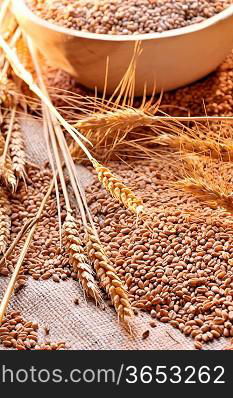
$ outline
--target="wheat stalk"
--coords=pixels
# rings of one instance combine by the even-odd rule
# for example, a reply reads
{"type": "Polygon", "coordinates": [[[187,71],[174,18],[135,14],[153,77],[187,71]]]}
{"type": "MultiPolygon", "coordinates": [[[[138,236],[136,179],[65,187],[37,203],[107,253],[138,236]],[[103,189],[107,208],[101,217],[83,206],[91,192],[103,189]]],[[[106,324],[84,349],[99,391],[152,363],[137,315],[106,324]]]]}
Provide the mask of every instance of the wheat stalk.
{"type": "Polygon", "coordinates": [[[10,236],[11,223],[9,202],[6,194],[3,188],[1,186],[0,189],[0,253],[4,253],[6,250],[7,246],[10,236]]]}
{"type": "MultiPolygon", "coordinates": [[[[93,297],[97,304],[101,302],[101,295],[97,285],[96,284],[91,268],[85,259],[77,227],[72,212],[63,171],[59,152],[55,134],[55,129],[60,128],[53,123],[55,123],[48,109],[43,106],[43,111],[45,119],[48,125],[48,132],[51,140],[52,148],[61,183],[67,211],[67,214],[65,222],[63,226],[63,231],[66,248],[69,254],[71,264],[78,275],[79,281],[84,291],[88,296],[93,297]]],[[[49,156],[52,167],[55,173],[55,166],[53,163],[53,159],[50,153],[49,144],[47,143],[50,156],[49,156]]]]}
{"type": "Polygon", "coordinates": [[[85,236],[86,244],[89,257],[92,261],[98,277],[110,298],[113,305],[118,315],[119,320],[122,321],[127,322],[128,318],[133,316],[133,312],[129,301],[127,292],[124,287],[122,282],[116,273],[107,256],[98,238],[94,232],[91,227],[86,227],[86,231],[85,236]]]}
{"type": "Polygon", "coordinates": [[[4,253],[4,256],[1,258],[0,263],[0,268],[6,263],[7,259],[11,254],[17,245],[18,243],[29,229],[33,226],[36,221],[37,223],[37,219],[31,220],[26,221],[11,244],[8,248],[4,253]]]}
{"type": "Polygon", "coordinates": [[[5,140],[1,133],[0,136],[0,177],[6,185],[11,187],[12,191],[14,191],[16,187],[16,180],[15,176],[13,172],[12,162],[9,155],[7,154],[3,157],[5,145],[5,140]]]}
{"type": "Polygon", "coordinates": [[[141,213],[144,209],[142,200],[135,195],[120,179],[113,175],[113,173],[107,168],[103,166],[99,163],[97,161],[93,161],[93,165],[95,169],[98,174],[98,178],[108,192],[115,198],[120,202],[127,208],[133,212],[137,214],[141,213]]]}
{"type": "MultiPolygon", "coordinates": [[[[85,210],[84,212],[82,201],[80,197],[75,176],[76,172],[72,166],[71,159],[61,127],[56,122],[56,120],[50,110],[43,104],[43,113],[48,125],[47,131],[49,135],[61,183],[67,211],[67,216],[63,228],[64,235],[67,249],[70,255],[70,259],[71,263],[78,275],[80,283],[85,293],[95,299],[96,303],[101,303],[101,293],[95,281],[92,270],[85,257],[75,220],[72,215],[72,211],[62,168],[62,164],[59,151],[60,148],[69,174],[71,184],[78,202],[83,222],[86,224],[85,210]]],[[[39,83],[44,94],[49,98],[47,90],[45,86],[38,61],[36,56],[34,59],[35,68],[37,72],[39,83]]],[[[51,156],[48,141],[48,137],[46,137],[50,160],[53,170],[54,170],[53,160],[51,156]]]]}
{"type": "MultiPolygon", "coordinates": [[[[78,143],[88,158],[92,163],[98,174],[99,179],[103,184],[106,189],[116,198],[134,213],[138,214],[143,211],[142,200],[136,197],[130,189],[126,187],[123,183],[112,174],[110,170],[106,168],[96,161],[96,160],[91,154],[85,146],[85,145],[78,143]]],[[[47,103],[51,103],[49,97],[42,79],[40,70],[35,51],[32,48],[33,58],[36,69],[40,77],[40,83],[43,90],[39,89],[43,96],[45,104],[51,114],[51,118],[54,118],[53,124],[55,121],[55,115],[47,104],[47,103]]],[[[55,126],[55,131],[58,131],[58,126],[55,126]]],[[[60,130],[59,135],[61,139],[62,133],[60,130]]]]}
{"type": "MultiPolygon", "coordinates": [[[[0,47],[2,48],[16,75],[26,83],[29,87],[41,100],[45,104],[56,119],[58,123],[62,125],[78,144],[83,148],[84,152],[86,148],[80,138],[87,142],[84,136],[67,122],[53,105],[50,100],[43,92],[38,86],[34,80],[32,74],[26,70],[24,66],[21,63],[18,57],[14,51],[10,47],[0,34],[0,47]]],[[[35,52],[32,44],[28,38],[29,47],[30,53],[34,56],[35,52]]]]}
{"type": "Polygon", "coordinates": [[[79,233],[76,222],[74,218],[70,212],[68,212],[66,218],[65,222],[63,226],[65,239],[64,239],[66,247],[69,253],[70,263],[73,267],[75,273],[77,273],[80,282],[84,291],[89,296],[93,298],[97,303],[101,303],[102,299],[100,290],[96,284],[91,266],[88,264],[81,241],[79,237],[79,233]]]}
{"type": "MultiPolygon", "coordinates": [[[[57,161],[58,169],[61,169],[55,142],[54,132],[58,141],[69,175],[72,188],[80,210],[82,222],[86,232],[86,238],[92,250],[88,250],[88,254],[92,260],[98,277],[110,296],[113,304],[117,311],[119,319],[125,321],[127,317],[131,316],[133,313],[125,290],[120,279],[116,274],[114,269],[111,265],[102,247],[90,213],[87,205],[86,198],[80,183],[76,169],[71,156],[61,127],[57,124],[53,114],[47,108],[47,115],[49,116],[52,123],[53,129],[50,129],[50,136],[52,140],[55,157],[57,161]],[[91,224],[91,228],[87,222],[87,216],[91,224]],[[100,255],[102,260],[103,261],[99,261],[100,255]]],[[[34,56],[34,62],[42,89],[45,95],[48,96],[46,88],[44,84],[39,65],[36,56],[34,56]]],[[[74,236],[72,231],[70,241],[70,245],[74,240],[75,246],[75,254],[79,254],[80,246],[80,242],[76,230],[74,236]]],[[[64,193],[66,191],[64,178],[60,170],[59,174],[64,193]]],[[[68,213],[72,214],[69,203],[67,194],[65,194],[66,208],[67,206],[68,213]]],[[[87,149],[85,152],[90,160],[98,164],[88,151],[87,149]]],[[[82,281],[86,284],[86,281],[82,281]]]]}
{"type": "MultiPolygon", "coordinates": [[[[86,205],[85,196],[81,189],[72,159],[69,154],[68,148],[64,138],[63,133],[59,125],[54,124],[54,129],[59,140],[59,144],[61,148],[68,171],[74,193],[78,203],[84,227],[86,231],[86,238],[88,242],[87,249],[88,255],[92,261],[98,277],[107,291],[117,312],[119,319],[123,321],[127,320],[126,318],[133,315],[127,294],[120,279],[115,272],[108,259],[98,238],[98,236],[92,221],[93,227],[87,227],[87,222],[84,209],[85,205],[87,213],[91,221],[91,217],[86,205]],[[100,263],[98,260],[102,255],[102,260],[100,263]],[[92,251],[88,250],[91,244],[92,251]],[[105,274],[101,271],[105,271],[105,274]]],[[[80,262],[80,246],[80,240],[78,237],[78,233],[77,228],[71,228],[71,225],[66,224],[64,230],[67,239],[67,234],[69,233],[68,249],[71,255],[74,257],[70,263],[73,264],[74,268],[80,269],[80,263],[78,268],[78,262],[80,262]]],[[[79,274],[81,283],[84,289],[87,289],[87,281],[90,282],[91,272],[86,273],[80,272],[79,274]]],[[[88,293],[97,300],[97,290],[92,278],[91,283],[91,292],[90,289],[90,283],[88,293]]],[[[68,201],[66,198],[66,206],[68,210],[67,216],[69,221],[71,212],[68,201]]],[[[63,185],[64,183],[63,179],[59,173],[63,185]]],[[[55,150],[55,158],[57,156],[55,150]]],[[[74,220],[71,216],[71,220],[74,221],[74,220]]],[[[85,272],[87,269],[85,266],[85,272]]],[[[72,227],[76,225],[73,224],[72,227]]],[[[83,262],[83,257],[81,259],[83,262]]],[[[83,272],[83,267],[81,269],[83,272]]],[[[90,271],[89,266],[88,271],[90,271]]],[[[100,299],[99,294],[98,299],[100,299]]]]}

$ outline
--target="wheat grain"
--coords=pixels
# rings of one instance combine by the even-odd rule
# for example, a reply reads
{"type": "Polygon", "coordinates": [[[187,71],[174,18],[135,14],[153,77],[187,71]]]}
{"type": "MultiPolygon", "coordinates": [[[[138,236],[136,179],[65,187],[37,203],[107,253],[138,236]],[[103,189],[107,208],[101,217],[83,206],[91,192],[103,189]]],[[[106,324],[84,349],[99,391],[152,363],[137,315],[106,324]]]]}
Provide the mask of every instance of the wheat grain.
{"type": "Polygon", "coordinates": [[[133,312],[129,301],[127,292],[124,287],[122,282],[116,273],[107,256],[100,242],[91,228],[87,226],[85,236],[87,251],[90,259],[92,260],[97,276],[101,282],[102,285],[111,299],[111,301],[118,315],[119,320],[127,322],[128,318],[133,316],[133,312]]]}
{"type": "Polygon", "coordinates": [[[13,172],[12,163],[10,156],[7,154],[5,158],[3,157],[5,142],[4,138],[1,133],[0,136],[0,178],[2,179],[6,186],[10,186],[13,191],[15,190],[16,186],[16,180],[15,176],[13,172]]]}
{"type": "Polygon", "coordinates": [[[67,250],[69,254],[70,263],[73,267],[75,273],[77,273],[80,283],[85,293],[96,301],[96,303],[101,303],[102,299],[100,290],[96,283],[93,275],[93,271],[91,267],[88,263],[84,253],[84,249],[81,241],[78,235],[79,235],[77,224],[72,214],[68,212],[66,218],[65,222],[63,226],[64,234],[64,240],[67,250]]]}
{"type": "Polygon", "coordinates": [[[99,180],[110,194],[120,202],[127,208],[133,212],[137,214],[141,213],[144,209],[143,207],[143,203],[141,199],[135,196],[135,195],[123,182],[113,175],[111,171],[96,161],[93,161],[93,165],[98,175],[99,180]]]}
{"type": "Polygon", "coordinates": [[[8,199],[6,194],[3,188],[1,186],[0,189],[0,253],[4,253],[7,247],[7,246],[10,236],[11,221],[10,216],[10,208],[8,199]]]}
{"type": "Polygon", "coordinates": [[[44,196],[41,202],[38,210],[35,216],[33,221],[30,225],[27,237],[21,250],[16,263],[15,267],[8,285],[5,292],[2,300],[0,304],[0,324],[1,324],[7,307],[12,294],[16,286],[16,283],[21,270],[21,268],[30,244],[37,227],[38,222],[43,212],[48,199],[50,196],[54,186],[54,181],[56,177],[54,177],[49,187],[47,192],[44,196]]]}

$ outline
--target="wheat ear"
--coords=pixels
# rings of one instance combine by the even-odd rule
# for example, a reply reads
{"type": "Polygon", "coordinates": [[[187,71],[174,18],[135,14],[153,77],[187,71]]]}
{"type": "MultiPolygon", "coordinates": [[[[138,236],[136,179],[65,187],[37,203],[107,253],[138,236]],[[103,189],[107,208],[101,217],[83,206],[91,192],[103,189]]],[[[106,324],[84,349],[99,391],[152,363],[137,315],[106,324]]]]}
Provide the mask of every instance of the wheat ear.
{"type": "Polygon", "coordinates": [[[207,135],[205,140],[197,135],[192,137],[188,135],[183,134],[179,136],[171,134],[162,134],[162,135],[154,139],[154,143],[161,145],[168,146],[172,148],[176,149],[184,153],[190,152],[190,153],[194,152],[208,155],[213,159],[220,159],[223,161],[232,161],[233,157],[232,154],[233,146],[231,138],[222,138],[220,143],[220,137],[208,136],[207,135]]]}
{"type": "Polygon", "coordinates": [[[196,196],[200,199],[209,204],[216,207],[217,206],[224,208],[228,211],[232,213],[233,211],[233,193],[231,192],[227,193],[218,189],[218,183],[216,180],[216,185],[209,185],[207,180],[203,178],[193,177],[188,177],[174,183],[176,187],[192,194],[196,196]]]}
{"type": "Polygon", "coordinates": [[[105,167],[96,161],[93,161],[93,165],[98,175],[99,180],[110,194],[120,202],[127,208],[133,212],[137,214],[141,213],[144,209],[142,200],[135,195],[122,181],[115,176],[113,174],[107,167],[105,167]]]}
{"type": "Polygon", "coordinates": [[[14,192],[16,185],[16,180],[15,176],[13,172],[12,162],[10,157],[7,153],[6,156],[3,156],[4,152],[5,144],[5,140],[1,133],[0,136],[0,178],[2,179],[6,186],[10,186],[14,192]]]}
{"type": "Polygon", "coordinates": [[[3,188],[1,186],[0,188],[0,252],[1,254],[5,252],[10,236],[11,223],[9,202],[6,194],[3,188]]]}
{"type": "Polygon", "coordinates": [[[224,208],[228,211],[233,212],[233,187],[231,181],[229,180],[231,163],[215,162],[210,158],[193,155],[189,155],[184,158],[184,166],[183,168],[184,178],[174,183],[175,186],[195,195],[204,201],[215,207],[219,206],[224,208]]]}
{"type": "Polygon", "coordinates": [[[96,301],[96,303],[101,303],[102,299],[100,290],[97,285],[93,275],[93,271],[90,265],[88,264],[81,241],[79,237],[79,233],[75,219],[70,212],[68,212],[66,218],[65,222],[63,226],[64,230],[64,239],[67,250],[69,254],[70,263],[73,267],[75,273],[76,272],[79,280],[85,293],[96,301]]]}
{"type": "Polygon", "coordinates": [[[111,133],[121,130],[131,131],[135,128],[142,126],[153,126],[153,118],[151,115],[147,115],[144,111],[140,109],[132,108],[128,107],[128,108],[119,109],[102,113],[95,113],[91,115],[79,120],[75,125],[76,128],[78,128],[85,133],[89,133],[89,130],[93,131],[98,131],[105,132],[109,130],[111,131],[111,133]]]}
{"type": "Polygon", "coordinates": [[[21,129],[19,123],[15,122],[12,130],[9,148],[9,150],[12,162],[12,168],[17,177],[22,179],[25,180],[26,174],[25,168],[26,162],[26,155],[24,147],[24,141],[22,135],[21,129]]]}
{"type": "Polygon", "coordinates": [[[128,298],[128,295],[124,287],[122,282],[116,273],[115,269],[113,267],[110,263],[101,244],[96,235],[93,231],[91,227],[86,227],[86,231],[85,235],[86,245],[89,257],[92,260],[94,268],[101,283],[104,288],[111,299],[111,301],[118,315],[119,320],[123,321],[127,321],[127,318],[133,316],[133,312],[128,298]]]}

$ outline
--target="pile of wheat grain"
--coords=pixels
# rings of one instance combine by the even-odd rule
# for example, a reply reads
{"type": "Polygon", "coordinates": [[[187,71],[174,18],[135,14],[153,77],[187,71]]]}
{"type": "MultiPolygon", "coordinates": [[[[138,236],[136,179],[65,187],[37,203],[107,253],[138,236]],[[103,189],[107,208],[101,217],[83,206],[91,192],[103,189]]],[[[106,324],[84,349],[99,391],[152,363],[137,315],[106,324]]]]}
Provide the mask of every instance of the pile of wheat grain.
{"type": "Polygon", "coordinates": [[[152,316],[163,322],[167,322],[195,340],[195,347],[200,349],[204,343],[223,336],[228,337],[233,335],[233,237],[233,225],[230,216],[224,217],[219,210],[214,210],[191,195],[178,191],[173,187],[174,171],[165,159],[157,162],[145,163],[137,163],[133,165],[113,164],[116,171],[128,181],[133,182],[135,191],[142,196],[145,205],[149,210],[150,220],[136,220],[129,211],[124,209],[117,203],[107,196],[95,179],[91,187],[87,189],[88,203],[97,225],[101,241],[118,274],[128,287],[129,297],[133,306],[150,312],[152,316]]]}
{"type": "Polygon", "coordinates": [[[0,344],[7,348],[13,348],[19,350],[62,350],[66,347],[64,342],[55,343],[50,341],[49,334],[49,329],[46,327],[44,330],[44,334],[45,334],[43,342],[39,341],[38,334],[38,323],[31,321],[26,321],[22,316],[21,311],[10,311],[6,316],[3,322],[0,327],[0,344]]]}
{"type": "Polygon", "coordinates": [[[217,70],[201,80],[190,85],[170,92],[164,93],[162,101],[162,105],[166,107],[164,109],[168,113],[176,116],[189,114],[197,116],[197,115],[220,116],[233,116],[233,53],[231,52],[222,64],[218,68],[217,70]]]}
{"type": "MultiPolygon", "coordinates": [[[[42,217],[39,223],[32,242],[29,248],[18,280],[17,287],[23,287],[26,283],[27,275],[31,275],[36,280],[45,280],[51,278],[56,282],[63,280],[70,276],[77,277],[69,263],[68,254],[65,253],[65,249],[60,249],[60,239],[56,197],[55,190],[46,203],[42,217]]],[[[39,205],[50,183],[52,176],[51,170],[45,166],[42,170],[32,167],[28,168],[27,188],[23,183],[19,184],[18,191],[9,197],[11,208],[11,242],[16,237],[24,224],[35,216],[39,205]]],[[[0,267],[0,275],[8,276],[13,270],[24,242],[23,239],[17,246],[14,252],[8,257],[7,266],[0,267]]],[[[62,220],[64,220],[66,215],[64,204],[64,200],[61,196],[60,203],[62,220]]]]}
{"type": "Polygon", "coordinates": [[[36,14],[50,22],[58,24],[68,28],[102,34],[114,34],[123,35],[161,32],[182,27],[201,22],[213,16],[233,3],[229,0],[195,0],[197,1],[187,0],[180,1],[174,0],[158,0],[154,1],[150,0],[113,0],[109,1],[103,0],[98,0],[98,2],[91,0],[83,0],[79,1],[73,0],[64,0],[60,1],[56,0],[27,0],[30,6],[36,14]]]}

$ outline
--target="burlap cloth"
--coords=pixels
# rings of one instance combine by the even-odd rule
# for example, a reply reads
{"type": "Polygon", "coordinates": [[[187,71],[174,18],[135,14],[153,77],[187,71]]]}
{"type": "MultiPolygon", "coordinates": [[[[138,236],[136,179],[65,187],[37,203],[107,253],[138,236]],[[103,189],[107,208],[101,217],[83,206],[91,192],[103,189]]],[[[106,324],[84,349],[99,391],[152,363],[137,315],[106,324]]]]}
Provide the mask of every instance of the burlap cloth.
{"type": "MultiPolygon", "coordinates": [[[[149,324],[150,316],[145,313],[138,314],[134,322],[136,336],[132,337],[118,324],[116,314],[107,304],[105,310],[96,307],[94,303],[90,301],[86,302],[78,283],[71,279],[62,281],[58,284],[50,280],[46,281],[36,281],[29,277],[26,287],[13,297],[10,304],[10,309],[20,310],[24,318],[29,321],[35,320],[39,323],[39,334],[41,341],[44,341],[44,326],[48,325],[50,329],[50,340],[56,342],[65,341],[70,349],[99,350],[114,349],[140,350],[144,349],[171,350],[177,350],[181,349],[190,350],[194,349],[193,340],[167,324],[163,324],[157,321],[157,327],[151,328],[149,324]],[[149,328],[150,332],[148,339],[142,340],[142,333],[149,328]],[[75,306],[74,301],[77,296],[81,304],[75,306]]],[[[29,118],[21,121],[26,141],[27,151],[29,159],[35,163],[43,163],[47,158],[41,123],[37,120],[29,118]]],[[[204,349],[221,349],[229,343],[226,338],[204,345],[204,349]]],[[[81,167],[82,182],[86,186],[90,181],[91,175],[85,168],[81,167]]],[[[0,300],[7,283],[7,278],[0,277],[0,300]]],[[[1,345],[0,350],[5,349],[1,345]]]]}

